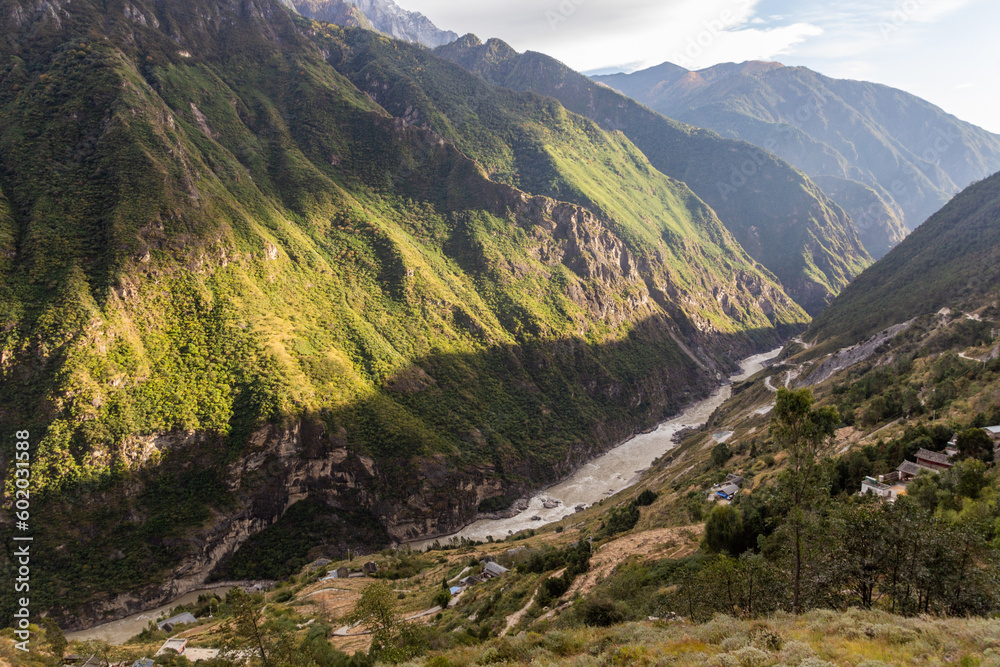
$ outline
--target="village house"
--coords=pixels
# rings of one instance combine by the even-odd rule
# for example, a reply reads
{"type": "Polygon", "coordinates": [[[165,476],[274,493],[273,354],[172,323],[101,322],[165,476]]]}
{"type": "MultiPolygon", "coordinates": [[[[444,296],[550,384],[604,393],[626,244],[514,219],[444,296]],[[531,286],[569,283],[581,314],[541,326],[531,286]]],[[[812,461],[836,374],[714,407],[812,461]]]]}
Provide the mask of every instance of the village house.
{"type": "Polygon", "coordinates": [[[175,628],[180,625],[193,624],[197,623],[197,619],[189,612],[186,612],[159,622],[157,624],[159,629],[169,633],[173,632],[175,628]]]}
{"type": "Polygon", "coordinates": [[[953,446],[949,445],[944,452],[935,452],[921,448],[915,455],[916,461],[905,461],[899,465],[895,471],[884,475],[879,475],[877,479],[873,477],[867,477],[862,481],[860,495],[870,494],[878,496],[890,502],[895,502],[900,495],[906,495],[906,485],[922,472],[936,474],[953,466],[952,459],[958,454],[958,450],[953,446]]]}
{"type": "Polygon", "coordinates": [[[183,655],[188,641],[187,639],[175,638],[171,638],[166,641],[156,653],[155,656],[165,655],[168,650],[174,650],[178,655],[183,655]]]}
{"type": "Polygon", "coordinates": [[[730,501],[737,495],[745,482],[745,477],[730,473],[723,482],[713,485],[708,493],[708,500],[721,500],[730,501]]]}
{"type": "Polygon", "coordinates": [[[921,448],[915,455],[917,464],[924,467],[940,470],[949,469],[952,467],[951,458],[947,452],[935,452],[921,448]]]}
{"type": "Polygon", "coordinates": [[[480,575],[483,580],[487,580],[501,576],[510,571],[496,562],[492,561],[486,563],[481,575],[480,575]]]}

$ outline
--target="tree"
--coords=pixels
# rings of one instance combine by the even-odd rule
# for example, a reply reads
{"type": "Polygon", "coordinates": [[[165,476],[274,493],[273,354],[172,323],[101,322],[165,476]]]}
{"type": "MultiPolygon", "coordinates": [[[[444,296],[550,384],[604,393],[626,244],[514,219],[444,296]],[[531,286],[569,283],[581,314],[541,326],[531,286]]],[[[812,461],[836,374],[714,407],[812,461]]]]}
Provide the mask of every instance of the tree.
{"type": "Polygon", "coordinates": [[[231,607],[233,616],[227,630],[226,652],[229,656],[237,658],[249,649],[260,657],[261,665],[265,667],[273,663],[265,626],[265,618],[262,610],[263,596],[250,594],[235,586],[228,592],[226,601],[231,607]]]}
{"type": "Polygon", "coordinates": [[[406,656],[399,644],[404,634],[405,624],[397,617],[394,607],[394,597],[388,582],[378,580],[366,586],[348,618],[350,622],[360,623],[371,633],[372,641],[370,652],[373,657],[390,662],[401,662],[406,656]]]}
{"type": "Polygon", "coordinates": [[[723,442],[714,447],[711,454],[711,460],[714,467],[722,467],[732,456],[732,452],[729,446],[723,442]]]}
{"type": "Polygon", "coordinates": [[[973,458],[978,459],[986,463],[991,463],[994,459],[994,446],[992,441],[988,434],[981,428],[970,428],[959,433],[957,437],[957,447],[963,458],[973,458]]]}
{"type": "Polygon", "coordinates": [[[869,501],[847,505],[840,513],[836,540],[829,566],[829,570],[837,592],[849,592],[852,601],[867,609],[871,608],[884,592],[881,583],[891,559],[893,546],[890,542],[889,522],[884,505],[879,501],[869,501]]]}
{"type": "Polygon", "coordinates": [[[741,553],[743,544],[743,524],[741,512],[731,505],[718,505],[711,510],[706,521],[705,530],[705,543],[714,553],[728,553],[735,556],[741,553]]]}
{"type": "Polygon", "coordinates": [[[779,478],[780,491],[786,496],[790,507],[786,522],[791,537],[793,556],[793,609],[797,614],[802,612],[801,588],[803,564],[803,540],[809,521],[809,515],[817,499],[822,495],[820,467],[818,463],[819,450],[825,442],[831,438],[841,418],[835,408],[813,409],[814,397],[809,389],[793,390],[782,388],[777,393],[776,404],[771,422],[771,432],[775,440],[788,452],[788,466],[779,478]]]}
{"type": "Polygon", "coordinates": [[[45,637],[46,641],[50,646],[54,655],[61,661],[68,643],[62,631],[54,620],[50,617],[42,618],[42,625],[45,631],[45,637]]]}

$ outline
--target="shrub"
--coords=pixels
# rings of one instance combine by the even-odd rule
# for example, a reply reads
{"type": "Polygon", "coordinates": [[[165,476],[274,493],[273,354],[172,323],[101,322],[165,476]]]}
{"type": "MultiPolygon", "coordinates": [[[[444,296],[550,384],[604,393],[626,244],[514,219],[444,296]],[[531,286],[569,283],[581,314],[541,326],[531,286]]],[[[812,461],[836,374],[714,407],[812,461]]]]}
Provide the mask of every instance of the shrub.
{"type": "Polygon", "coordinates": [[[730,447],[725,443],[720,443],[712,449],[711,460],[713,466],[718,467],[722,467],[733,455],[730,447]]]}
{"type": "Polygon", "coordinates": [[[634,505],[638,507],[649,506],[658,498],[658,494],[646,488],[634,501],[634,505]]]}
{"type": "Polygon", "coordinates": [[[739,660],[741,667],[763,667],[771,662],[771,657],[767,652],[752,646],[746,646],[732,654],[739,660]]]}
{"type": "Polygon", "coordinates": [[[603,530],[603,534],[607,536],[612,536],[630,530],[637,524],[640,517],[640,511],[635,505],[631,504],[621,507],[615,508],[607,518],[603,530]]]}
{"type": "Polygon", "coordinates": [[[625,615],[617,606],[613,601],[605,598],[597,598],[592,596],[584,602],[581,610],[584,623],[589,626],[598,627],[608,627],[624,621],[625,615]]]}
{"type": "Polygon", "coordinates": [[[445,609],[451,600],[451,595],[449,589],[440,589],[435,595],[432,601],[433,605],[431,606],[439,606],[445,609]]]}
{"type": "Polygon", "coordinates": [[[426,661],[424,664],[424,667],[452,667],[452,662],[447,658],[443,656],[434,656],[426,661]]]}
{"type": "Polygon", "coordinates": [[[738,509],[731,505],[718,505],[709,512],[705,527],[705,542],[709,549],[716,553],[729,553],[735,556],[742,551],[743,533],[742,515],[738,509]]]}

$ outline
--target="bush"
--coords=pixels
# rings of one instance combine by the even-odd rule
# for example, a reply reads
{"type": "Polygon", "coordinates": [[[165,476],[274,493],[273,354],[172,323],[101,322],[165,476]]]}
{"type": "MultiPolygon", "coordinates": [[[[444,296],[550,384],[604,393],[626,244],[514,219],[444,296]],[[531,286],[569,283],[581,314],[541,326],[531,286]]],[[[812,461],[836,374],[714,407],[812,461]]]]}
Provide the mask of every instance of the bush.
{"type": "Polygon", "coordinates": [[[634,501],[634,505],[638,507],[649,506],[658,498],[658,494],[646,488],[634,501]]]}
{"type": "Polygon", "coordinates": [[[608,627],[623,622],[626,616],[613,601],[605,598],[600,598],[592,596],[583,603],[581,610],[584,623],[589,626],[596,627],[608,627]]]}
{"type": "Polygon", "coordinates": [[[718,505],[711,510],[708,516],[705,527],[705,542],[709,549],[716,553],[728,553],[732,555],[737,555],[742,551],[743,539],[743,533],[742,516],[739,510],[731,505],[718,505]]]}
{"type": "Polygon", "coordinates": [[[445,609],[451,600],[451,592],[447,589],[440,589],[435,595],[432,602],[432,606],[439,606],[445,609]]]}
{"type": "Polygon", "coordinates": [[[602,532],[606,536],[612,536],[630,530],[637,524],[640,517],[640,511],[633,503],[622,507],[615,508],[607,518],[602,532]]]}
{"type": "Polygon", "coordinates": [[[714,467],[721,467],[733,456],[732,451],[726,443],[720,443],[712,449],[711,460],[714,467]]]}

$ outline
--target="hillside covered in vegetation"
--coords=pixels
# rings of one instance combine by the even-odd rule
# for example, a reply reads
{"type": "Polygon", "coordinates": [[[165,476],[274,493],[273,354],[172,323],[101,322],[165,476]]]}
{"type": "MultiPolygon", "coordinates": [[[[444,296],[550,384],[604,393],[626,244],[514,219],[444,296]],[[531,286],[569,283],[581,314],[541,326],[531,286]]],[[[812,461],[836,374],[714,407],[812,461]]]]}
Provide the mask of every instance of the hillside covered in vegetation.
{"type": "Polygon", "coordinates": [[[690,186],[700,198],[709,204],[747,252],[777,276],[789,294],[809,313],[815,315],[856,275],[871,262],[850,217],[803,174],[772,153],[742,141],[736,141],[667,118],[604,85],[600,85],[550,57],[536,52],[518,53],[498,38],[483,43],[470,34],[453,43],[436,49],[434,53],[458,63],[495,84],[517,90],[531,91],[555,98],[569,110],[592,119],[607,131],[624,133],[659,171],[690,186]]]}
{"type": "Polygon", "coordinates": [[[880,329],[946,308],[952,310],[974,310],[994,302],[1000,294],[1000,264],[997,260],[1000,246],[1000,174],[996,174],[971,186],[959,194],[884,258],[857,278],[829,309],[814,321],[808,334],[808,339],[849,344],[859,342],[880,329]]]}
{"type": "MultiPolygon", "coordinates": [[[[0,416],[30,433],[35,548],[45,567],[32,582],[34,605],[73,625],[128,611],[235,572],[248,576],[286,567],[308,534],[326,554],[452,531],[484,510],[503,509],[525,491],[558,479],[586,458],[703,396],[740,356],[769,348],[807,324],[807,315],[687,185],[661,174],[628,139],[537,95],[498,89],[410,44],[307,20],[272,0],[102,3],[90,0],[36,5],[13,0],[0,19],[0,416]],[[240,557],[239,547],[275,522],[283,547],[240,557]],[[413,61],[427,68],[420,77],[399,75],[413,61]]],[[[4,438],[2,465],[11,466],[13,442],[4,438]]]]}
{"type": "Polygon", "coordinates": [[[832,79],[804,67],[788,67],[775,62],[724,63],[694,72],[669,63],[633,73],[595,77],[599,81],[670,117],[763,146],[809,174],[833,200],[850,213],[869,252],[878,259],[944,205],[957,192],[1000,169],[1000,136],[958,119],[933,104],[898,89],[862,81],[832,79]]]}

